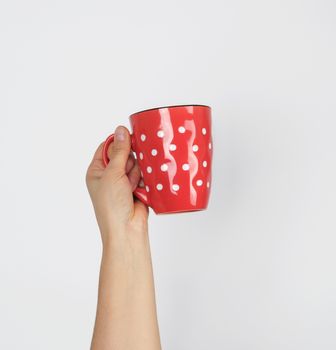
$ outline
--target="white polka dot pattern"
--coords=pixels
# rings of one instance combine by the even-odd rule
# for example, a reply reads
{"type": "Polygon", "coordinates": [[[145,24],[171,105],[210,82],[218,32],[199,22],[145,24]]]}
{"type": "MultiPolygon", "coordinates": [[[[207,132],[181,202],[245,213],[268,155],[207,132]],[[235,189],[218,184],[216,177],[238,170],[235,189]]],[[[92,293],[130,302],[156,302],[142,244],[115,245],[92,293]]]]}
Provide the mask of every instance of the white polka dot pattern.
{"type": "Polygon", "coordinates": [[[164,131],[163,130],[159,130],[157,133],[157,135],[159,138],[163,138],[164,136],[164,131]]]}
{"type": "Polygon", "coordinates": [[[180,187],[178,184],[174,184],[173,183],[172,188],[174,191],[178,191],[180,187]]]}
{"type": "Polygon", "coordinates": [[[139,185],[144,191],[148,192],[148,197],[153,201],[158,200],[169,193],[174,194],[172,201],[186,201],[191,200],[191,191],[196,191],[197,204],[199,201],[198,197],[206,196],[210,187],[212,147],[211,131],[208,122],[202,123],[202,126],[198,126],[189,120],[184,121],[178,119],[178,124],[172,122],[172,127],[166,129],[165,121],[161,121],[156,129],[151,125],[140,129],[143,131],[140,135],[140,143],[135,143],[141,151],[137,151],[136,155],[140,165],[141,181],[139,185]]]}

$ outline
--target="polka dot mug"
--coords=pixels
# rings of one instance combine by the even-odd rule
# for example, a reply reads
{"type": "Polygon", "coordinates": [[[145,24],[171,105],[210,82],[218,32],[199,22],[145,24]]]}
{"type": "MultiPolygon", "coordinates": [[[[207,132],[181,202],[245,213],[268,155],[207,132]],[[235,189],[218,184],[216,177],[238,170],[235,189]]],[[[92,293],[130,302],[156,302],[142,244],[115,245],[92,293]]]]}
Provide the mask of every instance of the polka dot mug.
{"type": "MultiPolygon", "coordinates": [[[[206,209],[209,201],[211,182],[211,170],[213,149],[211,131],[211,107],[204,105],[178,105],[161,107],[144,110],[133,114],[129,117],[133,132],[132,137],[132,149],[135,153],[143,180],[144,186],[135,189],[134,195],[153,209],[156,214],[186,212],[206,209]]],[[[107,137],[103,149],[103,160],[106,167],[109,161],[107,153],[108,147],[113,140],[114,134],[107,137]]]]}

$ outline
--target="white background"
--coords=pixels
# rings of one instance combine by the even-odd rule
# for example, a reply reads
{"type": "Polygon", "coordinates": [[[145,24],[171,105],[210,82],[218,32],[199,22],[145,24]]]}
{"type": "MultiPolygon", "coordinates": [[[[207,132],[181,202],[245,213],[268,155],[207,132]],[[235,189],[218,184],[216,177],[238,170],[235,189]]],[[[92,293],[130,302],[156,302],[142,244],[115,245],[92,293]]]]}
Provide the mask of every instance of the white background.
{"type": "Polygon", "coordinates": [[[119,124],[128,125],[128,115],[142,109],[165,105],[191,103],[209,104],[213,109],[214,158],[212,195],[208,211],[189,214],[161,216],[150,215],[150,232],[159,318],[163,349],[183,350],[224,349],[263,350],[336,349],[336,237],[335,206],[336,188],[336,97],[336,4],[333,0],[299,1],[134,1],[14,1],[0,2],[0,211],[0,348],[6,350],[89,349],[94,319],[101,248],[98,228],[85,184],[85,171],[96,147],[119,124]]]}

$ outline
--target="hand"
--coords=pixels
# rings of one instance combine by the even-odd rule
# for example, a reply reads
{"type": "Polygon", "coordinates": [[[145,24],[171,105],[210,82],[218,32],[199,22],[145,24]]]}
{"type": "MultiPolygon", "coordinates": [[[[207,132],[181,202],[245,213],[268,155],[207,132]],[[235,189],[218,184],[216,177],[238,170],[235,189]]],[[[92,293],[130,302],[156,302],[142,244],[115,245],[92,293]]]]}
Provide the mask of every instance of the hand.
{"type": "Polygon", "coordinates": [[[103,163],[102,156],[103,143],[100,144],[86,173],[86,182],[94,208],[103,243],[103,250],[100,273],[98,299],[96,319],[91,347],[92,350],[118,349],[123,350],[161,350],[156,310],[154,284],[147,225],[148,215],[148,207],[138,200],[133,198],[133,192],[140,180],[140,171],[133,156],[130,152],[131,141],[129,131],[124,127],[119,126],[115,132],[114,142],[109,146],[108,153],[110,161],[106,169],[103,163]]]}
{"type": "Polygon", "coordinates": [[[102,237],[103,244],[107,243],[117,235],[123,234],[130,231],[147,232],[148,207],[137,199],[133,199],[133,191],[137,187],[140,180],[140,170],[131,151],[131,141],[128,129],[120,125],[115,131],[115,136],[114,141],[108,148],[109,163],[105,169],[102,158],[103,141],[99,146],[87,170],[86,177],[86,182],[102,237]]]}

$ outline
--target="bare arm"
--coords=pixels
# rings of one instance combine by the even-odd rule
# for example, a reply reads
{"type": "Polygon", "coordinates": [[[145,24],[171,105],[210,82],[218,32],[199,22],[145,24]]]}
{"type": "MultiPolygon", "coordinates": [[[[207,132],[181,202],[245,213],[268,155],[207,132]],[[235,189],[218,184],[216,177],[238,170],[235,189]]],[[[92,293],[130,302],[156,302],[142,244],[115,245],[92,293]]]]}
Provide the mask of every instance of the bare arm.
{"type": "Polygon", "coordinates": [[[100,273],[97,312],[91,347],[91,350],[161,350],[156,308],[153,275],[147,225],[148,209],[142,202],[133,199],[132,191],[138,184],[140,177],[140,172],[133,157],[129,156],[130,152],[130,138],[128,130],[118,126],[114,143],[110,146],[109,153],[110,162],[105,170],[101,157],[102,143],[98,148],[87,171],[86,180],[102,237],[103,249],[100,273]]]}

